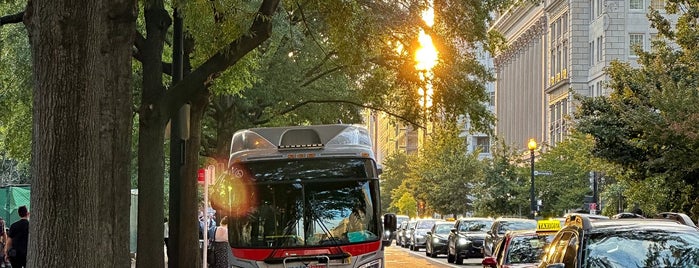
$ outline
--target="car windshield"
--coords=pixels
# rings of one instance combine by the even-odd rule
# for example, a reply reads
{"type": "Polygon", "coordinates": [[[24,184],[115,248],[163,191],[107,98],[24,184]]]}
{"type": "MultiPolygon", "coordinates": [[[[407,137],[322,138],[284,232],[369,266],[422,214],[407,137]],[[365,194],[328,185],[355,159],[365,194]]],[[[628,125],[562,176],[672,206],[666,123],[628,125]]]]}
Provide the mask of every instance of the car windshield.
{"type": "Polygon", "coordinates": [[[435,226],[435,234],[449,234],[451,229],[453,226],[453,224],[438,224],[436,225],[435,226]]]}
{"type": "Polygon", "coordinates": [[[506,263],[508,264],[539,263],[545,252],[545,248],[552,240],[555,234],[548,235],[544,235],[516,236],[511,239],[508,248],[506,256],[506,263]]]}
{"type": "Polygon", "coordinates": [[[623,230],[625,231],[608,232],[591,234],[587,242],[587,247],[584,253],[586,257],[582,257],[585,261],[583,267],[594,268],[639,267],[699,267],[699,232],[676,232],[660,230],[623,230]]]}
{"type": "Polygon", "coordinates": [[[489,229],[490,229],[492,225],[492,221],[478,220],[466,220],[468,221],[463,221],[459,228],[459,231],[464,232],[484,232],[489,229]]]}
{"type": "Polygon", "coordinates": [[[535,230],[537,226],[536,225],[536,221],[531,220],[533,221],[512,221],[502,222],[499,228],[499,229],[498,233],[503,234],[507,232],[507,231],[518,230],[535,230]]]}
{"type": "Polygon", "coordinates": [[[435,221],[421,221],[417,223],[416,229],[431,229],[434,224],[435,224],[435,221]]]}

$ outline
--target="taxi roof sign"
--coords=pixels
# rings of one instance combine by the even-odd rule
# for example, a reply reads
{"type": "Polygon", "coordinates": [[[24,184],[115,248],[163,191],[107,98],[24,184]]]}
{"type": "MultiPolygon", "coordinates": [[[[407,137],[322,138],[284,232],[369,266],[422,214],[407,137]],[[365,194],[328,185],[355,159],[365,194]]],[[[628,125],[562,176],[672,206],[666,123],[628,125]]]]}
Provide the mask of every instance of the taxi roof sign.
{"type": "Polygon", "coordinates": [[[537,222],[537,231],[557,231],[561,229],[561,225],[559,220],[540,220],[538,221],[537,222]]]}

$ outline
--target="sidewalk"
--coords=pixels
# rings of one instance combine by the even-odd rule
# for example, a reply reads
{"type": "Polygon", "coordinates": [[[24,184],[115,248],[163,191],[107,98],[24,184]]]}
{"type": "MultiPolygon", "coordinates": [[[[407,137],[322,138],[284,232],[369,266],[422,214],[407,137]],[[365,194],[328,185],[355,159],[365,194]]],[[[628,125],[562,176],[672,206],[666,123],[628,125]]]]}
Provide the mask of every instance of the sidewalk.
{"type": "MultiPolygon", "coordinates": [[[[385,262],[386,268],[395,268],[418,267],[444,267],[444,265],[440,265],[429,261],[426,259],[413,256],[406,250],[402,250],[402,248],[394,244],[389,247],[386,247],[384,252],[385,254],[385,262]]],[[[424,254],[424,250],[422,253],[424,254]]]]}

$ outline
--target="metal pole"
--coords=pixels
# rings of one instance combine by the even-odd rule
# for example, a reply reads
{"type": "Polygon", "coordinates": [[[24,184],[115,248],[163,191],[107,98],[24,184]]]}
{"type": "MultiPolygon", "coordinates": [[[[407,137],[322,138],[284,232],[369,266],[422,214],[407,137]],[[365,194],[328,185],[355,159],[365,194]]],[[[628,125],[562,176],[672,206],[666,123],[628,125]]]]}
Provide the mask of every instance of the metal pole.
{"type": "Polygon", "coordinates": [[[533,219],[536,215],[536,211],[535,190],[535,176],[534,163],[535,159],[534,150],[530,150],[531,170],[531,179],[530,196],[531,202],[530,206],[531,210],[531,215],[533,219]]]}

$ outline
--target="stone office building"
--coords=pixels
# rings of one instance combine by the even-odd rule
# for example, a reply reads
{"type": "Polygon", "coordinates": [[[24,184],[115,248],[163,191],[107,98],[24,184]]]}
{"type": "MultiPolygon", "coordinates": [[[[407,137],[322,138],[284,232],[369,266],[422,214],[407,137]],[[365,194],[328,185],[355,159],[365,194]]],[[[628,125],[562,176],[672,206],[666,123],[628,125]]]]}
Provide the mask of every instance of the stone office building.
{"type": "Polygon", "coordinates": [[[540,145],[553,146],[565,138],[569,131],[571,115],[575,107],[573,95],[596,96],[608,94],[604,87],[604,81],[608,78],[603,70],[615,59],[635,63],[636,56],[631,47],[638,45],[644,49],[650,49],[650,40],[655,38],[656,29],[651,29],[646,16],[650,6],[662,11],[664,0],[545,0],[537,4],[521,1],[502,14],[497,14],[492,28],[506,36],[508,48],[494,57],[496,74],[495,103],[497,119],[496,132],[508,145],[525,150],[528,139],[535,138],[540,145]]]}

